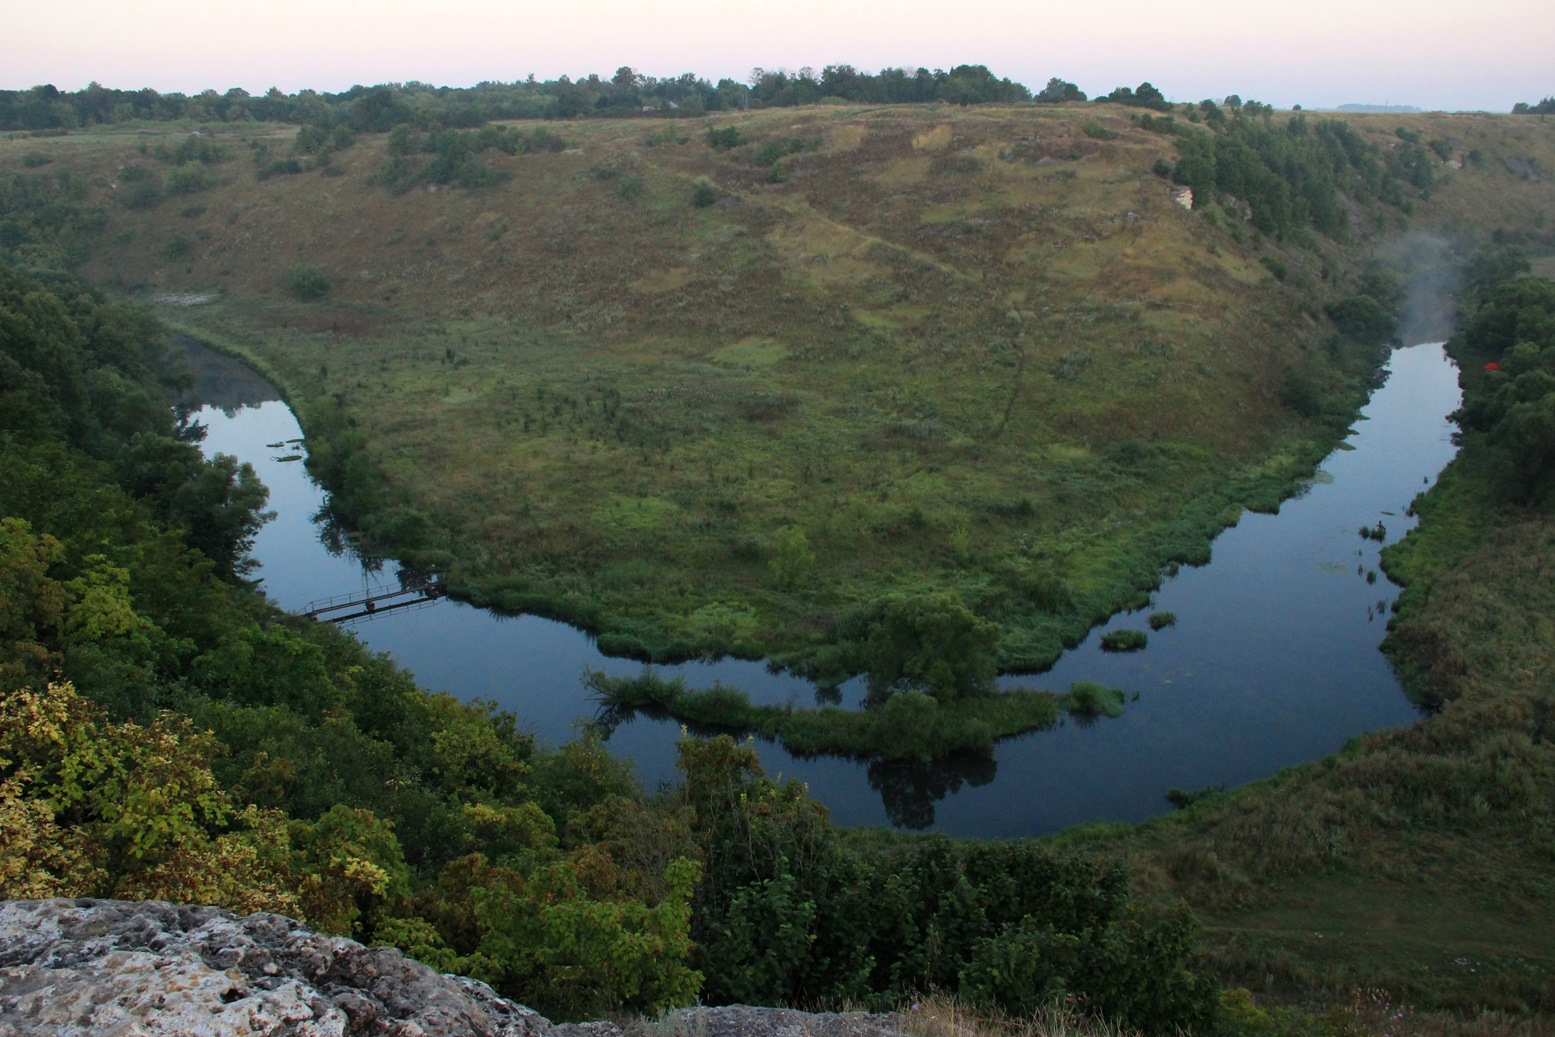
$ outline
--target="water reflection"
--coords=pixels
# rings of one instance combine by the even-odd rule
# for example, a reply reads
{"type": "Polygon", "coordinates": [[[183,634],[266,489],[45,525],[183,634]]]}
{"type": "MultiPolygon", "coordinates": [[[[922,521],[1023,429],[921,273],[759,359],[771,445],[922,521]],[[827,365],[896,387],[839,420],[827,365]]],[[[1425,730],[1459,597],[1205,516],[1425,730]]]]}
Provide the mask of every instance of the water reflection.
{"type": "Polygon", "coordinates": [[[964,785],[974,788],[990,785],[997,774],[997,763],[991,750],[956,753],[930,761],[910,760],[874,760],[867,765],[868,785],[880,795],[888,820],[893,826],[915,830],[927,829],[934,825],[936,804],[960,790],[964,785]]]}
{"type": "MultiPolygon", "coordinates": [[[[885,824],[987,838],[1040,834],[1090,820],[1137,821],[1168,810],[1167,790],[1232,787],[1336,750],[1354,734],[1411,723],[1417,715],[1378,648],[1397,589],[1377,574],[1379,552],[1414,525],[1407,508],[1454,453],[1444,416],[1459,406],[1455,372],[1438,345],[1396,351],[1388,384],[1374,396],[1346,449],[1329,456],[1304,492],[1274,515],[1248,515],[1214,542],[1212,564],[1174,573],[1154,596],[1153,609],[1176,612],[1177,624],[1150,634],[1147,650],[1127,655],[1101,653],[1098,638],[1110,630],[1144,627],[1145,614],[1119,614],[1041,677],[1003,677],[1001,685],[1064,688],[1076,681],[1095,681],[1136,694],[1121,718],[1093,726],[1077,722],[929,764],[794,757],[775,744],[760,747],[767,772],[802,779],[841,824],[885,824]],[[1381,522],[1383,540],[1357,536],[1381,522]]],[[[641,674],[642,664],[601,655],[588,634],[534,616],[504,617],[446,600],[422,612],[379,616],[357,633],[375,651],[387,651],[426,688],[496,702],[549,743],[575,738],[579,723],[596,724],[649,788],[674,779],[679,722],[646,712],[600,717],[580,677],[591,668],[617,677],[641,674]]],[[[267,594],[291,610],[342,592],[394,588],[418,576],[374,558],[357,559],[351,537],[297,463],[280,463],[266,444],[286,444],[302,434],[273,389],[242,366],[210,353],[191,362],[207,378],[197,398],[209,405],[187,416],[209,427],[203,447],[254,462],[281,517],[260,530],[254,548],[267,594]]],[[[754,704],[859,705],[865,696],[863,680],[821,689],[753,662],[728,659],[656,669],[697,689],[718,681],[746,692],[754,704]]]]}

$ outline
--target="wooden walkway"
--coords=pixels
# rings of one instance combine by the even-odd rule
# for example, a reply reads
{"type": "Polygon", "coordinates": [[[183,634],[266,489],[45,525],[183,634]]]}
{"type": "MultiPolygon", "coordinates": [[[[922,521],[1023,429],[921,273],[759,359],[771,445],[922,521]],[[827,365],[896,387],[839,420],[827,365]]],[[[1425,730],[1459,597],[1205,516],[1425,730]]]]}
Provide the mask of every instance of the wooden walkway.
{"type": "Polygon", "coordinates": [[[434,580],[418,587],[405,587],[395,590],[371,590],[333,597],[312,602],[303,610],[303,614],[320,621],[340,623],[375,617],[386,613],[429,606],[445,596],[446,590],[440,582],[434,580]]]}

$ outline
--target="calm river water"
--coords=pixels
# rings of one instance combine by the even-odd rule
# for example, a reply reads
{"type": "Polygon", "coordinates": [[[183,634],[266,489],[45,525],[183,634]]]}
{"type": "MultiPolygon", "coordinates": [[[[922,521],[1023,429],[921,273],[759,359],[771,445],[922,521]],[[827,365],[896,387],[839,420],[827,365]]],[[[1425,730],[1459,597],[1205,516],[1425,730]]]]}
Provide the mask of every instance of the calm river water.
{"type": "MultiPolygon", "coordinates": [[[[1455,369],[1438,343],[1395,350],[1389,377],[1342,448],[1324,460],[1311,487],[1272,516],[1247,513],[1214,541],[1212,562],[1168,578],[1154,596],[1154,609],[1175,612],[1177,625],[1151,635],[1147,650],[1125,655],[1102,653],[1098,638],[1110,628],[1143,628],[1146,615],[1118,615],[1040,676],[1003,678],[1001,685],[1066,689],[1074,680],[1093,680],[1139,693],[1121,719],[1063,726],[1001,743],[989,754],[922,765],[867,765],[836,759],[797,760],[775,745],[760,746],[767,771],[803,779],[839,823],[933,827],[957,836],[1034,836],[1095,819],[1131,822],[1169,811],[1166,791],[1241,784],[1335,751],[1357,733],[1410,724],[1418,716],[1378,648],[1396,589],[1377,569],[1381,543],[1358,536],[1359,527],[1383,523],[1391,544],[1415,524],[1404,512],[1455,454],[1446,417],[1460,403],[1455,369]]],[[[388,653],[429,689],[497,702],[545,741],[564,742],[595,712],[579,678],[589,668],[620,674],[640,672],[642,664],[601,656],[588,636],[564,624],[532,617],[503,617],[446,599],[428,608],[382,615],[354,629],[372,650],[388,653]]],[[[314,519],[325,499],[296,458],[301,430],[277,392],[247,367],[194,346],[190,362],[200,377],[195,418],[209,428],[203,448],[251,462],[271,491],[269,507],[277,513],[254,543],[264,589],[280,606],[295,610],[336,594],[398,585],[392,561],[374,574],[349,554],[330,554],[314,519]]],[[[656,668],[699,687],[718,679],[763,701],[811,703],[815,687],[749,662],[727,661],[656,668]]],[[[610,749],[631,759],[648,787],[673,779],[677,724],[638,717],[614,729],[610,749]]],[[[843,687],[845,702],[857,703],[863,683],[843,687]]]]}

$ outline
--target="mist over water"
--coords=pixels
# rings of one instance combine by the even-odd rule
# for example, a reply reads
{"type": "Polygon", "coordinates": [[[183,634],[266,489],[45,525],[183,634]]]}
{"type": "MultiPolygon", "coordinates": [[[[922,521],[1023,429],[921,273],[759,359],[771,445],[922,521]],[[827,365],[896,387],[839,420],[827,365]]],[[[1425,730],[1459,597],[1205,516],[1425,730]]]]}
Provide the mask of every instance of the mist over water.
{"type": "MultiPolygon", "coordinates": [[[[1378,573],[1378,553],[1414,525],[1404,512],[1455,453],[1446,417],[1460,402],[1455,369],[1437,344],[1396,350],[1386,385],[1375,393],[1346,445],[1325,459],[1310,486],[1273,516],[1248,514],[1214,542],[1212,563],[1168,578],[1154,597],[1153,607],[1176,613],[1177,625],[1152,634],[1146,651],[1123,655],[1100,652],[1098,639],[1110,629],[1146,629],[1148,612],[1115,616],[1044,675],[1002,678],[1001,686],[1064,690],[1074,680],[1096,680],[1137,694],[1121,719],[1063,725],[1001,743],[988,753],[961,755],[927,764],[795,758],[775,745],[760,746],[767,771],[800,778],[843,824],[893,824],[972,836],[1033,836],[1089,820],[1135,821],[1167,811],[1166,791],[1240,784],[1334,751],[1356,733],[1408,724],[1418,716],[1378,648],[1397,589],[1378,573]],[[1381,522],[1385,541],[1360,538],[1358,530],[1381,522]]],[[[585,668],[624,676],[642,671],[642,664],[601,656],[586,633],[537,617],[504,617],[446,600],[424,610],[386,614],[355,629],[371,649],[387,652],[429,689],[493,701],[546,741],[565,742],[596,712],[580,682],[585,668]]],[[[271,492],[270,506],[279,516],[260,531],[254,549],[266,593],[288,610],[346,592],[399,586],[394,562],[367,568],[349,553],[330,554],[317,521],[325,497],[293,458],[302,431],[276,392],[245,367],[197,349],[199,421],[209,428],[203,448],[252,462],[271,492]]],[[[746,690],[756,701],[812,705],[817,689],[758,663],[725,660],[656,669],[699,687],[717,681],[746,690]]],[[[673,779],[678,724],[638,717],[616,727],[607,741],[613,751],[632,758],[648,787],[673,779]]],[[[863,695],[861,679],[842,688],[844,704],[855,705],[863,695]]],[[[1422,306],[1419,321],[1440,319],[1422,306]]]]}

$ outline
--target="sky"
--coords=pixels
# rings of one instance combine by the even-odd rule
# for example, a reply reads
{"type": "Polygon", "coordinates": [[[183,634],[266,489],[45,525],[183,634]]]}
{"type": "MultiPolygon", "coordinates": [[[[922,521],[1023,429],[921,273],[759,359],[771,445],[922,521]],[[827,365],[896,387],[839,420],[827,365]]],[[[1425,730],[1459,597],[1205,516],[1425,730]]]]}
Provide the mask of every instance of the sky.
{"type": "Polygon", "coordinates": [[[1324,108],[1346,103],[1411,104],[1427,109],[1508,111],[1513,103],[1555,95],[1555,0],[957,0],[652,0],[248,0],[4,0],[0,31],[0,89],[48,83],[73,91],[94,80],[111,87],[194,93],[207,88],[342,90],[358,83],[418,81],[447,86],[597,72],[607,77],[624,64],[655,77],[686,73],[748,81],[752,67],[796,69],[844,62],[872,72],[887,66],[946,68],[972,62],[1038,89],[1053,75],[1072,81],[1092,95],[1148,80],[1178,102],[1237,93],[1282,107],[1324,108]]]}

